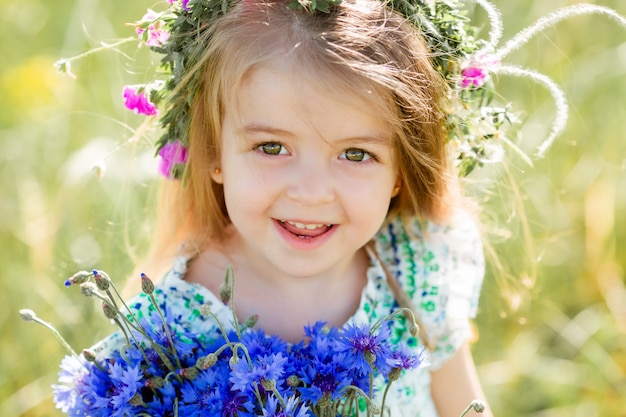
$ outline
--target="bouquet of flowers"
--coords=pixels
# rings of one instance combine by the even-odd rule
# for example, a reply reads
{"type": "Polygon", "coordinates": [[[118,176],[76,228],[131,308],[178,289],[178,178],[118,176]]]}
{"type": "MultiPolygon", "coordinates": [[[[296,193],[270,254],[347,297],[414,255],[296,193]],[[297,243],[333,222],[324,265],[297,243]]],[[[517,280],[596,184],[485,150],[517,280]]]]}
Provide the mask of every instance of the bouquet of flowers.
{"type": "MultiPolygon", "coordinates": [[[[23,319],[43,324],[54,332],[71,353],[62,360],[58,384],[53,386],[56,406],[69,416],[241,416],[283,417],[378,415],[385,409],[385,401],[390,385],[405,371],[425,365],[423,351],[403,345],[391,346],[388,323],[400,310],[370,325],[348,324],[342,328],[330,328],[320,321],[304,329],[305,339],[297,344],[290,344],[278,337],[253,328],[256,316],[240,324],[234,313],[230,323],[224,323],[213,313],[210,304],[202,304],[197,319],[211,321],[216,331],[204,333],[193,332],[167,305],[161,289],[155,287],[150,279],[142,274],[142,298],[149,300],[149,308],[142,310],[126,304],[105,272],[96,270],[79,272],[66,281],[66,286],[79,285],[84,295],[98,298],[102,303],[104,315],[119,326],[118,338],[121,342],[107,347],[100,344],[77,355],[51,325],[38,318],[32,310],[20,310],[23,319]],[[375,386],[375,380],[384,380],[384,386],[375,386]],[[373,401],[376,393],[380,403],[373,401]]],[[[219,296],[226,303],[233,299],[234,277],[229,269],[219,296]]],[[[417,333],[417,325],[410,330],[417,333]]]]}

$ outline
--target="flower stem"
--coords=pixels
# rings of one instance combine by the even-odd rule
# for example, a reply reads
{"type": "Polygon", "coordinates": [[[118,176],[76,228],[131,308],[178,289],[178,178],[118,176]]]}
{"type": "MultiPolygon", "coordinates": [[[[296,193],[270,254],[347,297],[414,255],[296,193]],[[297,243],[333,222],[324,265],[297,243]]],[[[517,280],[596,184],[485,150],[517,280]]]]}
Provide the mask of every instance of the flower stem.
{"type": "Polygon", "coordinates": [[[82,360],[69,344],[63,337],[57,329],[49,323],[43,320],[36,316],[32,316],[29,320],[37,323],[41,325],[53,333],[70,354],[76,358],[82,363],[82,360]]]}
{"type": "Polygon", "coordinates": [[[175,346],[173,340],[168,324],[163,314],[163,313],[159,307],[153,294],[149,295],[150,300],[158,313],[163,323],[164,329],[168,339],[169,345],[170,343],[172,353],[176,361],[177,368],[181,368],[180,358],[179,357],[175,346]]]}
{"type": "Polygon", "coordinates": [[[95,53],[102,51],[116,48],[132,41],[136,41],[138,39],[135,37],[129,37],[120,39],[113,43],[109,44],[102,42],[100,47],[93,48],[72,57],[64,58],[64,61],[72,62],[89,56],[95,53]]]}

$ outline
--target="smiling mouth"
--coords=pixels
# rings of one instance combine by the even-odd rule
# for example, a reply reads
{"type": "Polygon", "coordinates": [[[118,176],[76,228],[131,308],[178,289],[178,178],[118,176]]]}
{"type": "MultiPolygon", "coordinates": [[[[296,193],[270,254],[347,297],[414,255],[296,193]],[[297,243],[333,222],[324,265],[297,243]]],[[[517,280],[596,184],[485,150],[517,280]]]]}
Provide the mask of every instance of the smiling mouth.
{"type": "Polygon", "coordinates": [[[311,239],[322,235],[332,229],[335,225],[331,224],[313,223],[304,223],[289,221],[277,220],[280,225],[289,232],[294,235],[301,239],[311,239]]]}

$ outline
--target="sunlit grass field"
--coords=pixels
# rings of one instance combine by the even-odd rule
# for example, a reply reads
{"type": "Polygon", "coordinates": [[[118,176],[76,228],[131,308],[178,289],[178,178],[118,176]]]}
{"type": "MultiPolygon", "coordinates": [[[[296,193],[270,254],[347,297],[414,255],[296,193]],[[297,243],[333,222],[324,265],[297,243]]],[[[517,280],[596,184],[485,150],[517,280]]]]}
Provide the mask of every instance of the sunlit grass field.
{"type": "MultiPolygon", "coordinates": [[[[134,42],[87,57],[72,67],[76,79],[58,74],[52,65],[58,58],[71,56],[133,34],[133,28],[124,24],[140,18],[153,1],[89,0],[0,0],[0,190],[0,285],[0,416],[58,416],[51,399],[51,390],[64,350],[52,334],[19,319],[19,308],[33,308],[39,316],[55,324],[75,349],[85,348],[114,329],[101,316],[98,306],[62,281],[80,269],[104,269],[120,284],[128,277],[150,241],[156,187],[150,134],[136,134],[141,118],[122,108],[122,86],[147,81],[146,63],[155,58],[134,42]]],[[[478,336],[473,347],[482,382],[496,416],[573,417],[626,417],[626,150],[626,31],[604,17],[577,17],[545,32],[506,60],[550,75],[564,90],[571,106],[568,127],[544,159],[535,160],[532,168],[515,156],[502,168],[484,170],[472,179],[475,198],[482,204],[490,264],[476,324],[478,336]],[[487,188],[484,177],[496,178],[487,188]]],[[[530,154],[545,135],[554,116],[554,107],[546,91],[528,81],[501,77],[498,88],[524,120],[522,149],[530,154]]],[[[505,40],[542,15],[558,7],[578,3],[573,0],[497,0],[505,21],[505,40]]],[[[597,0],[601,4],[626,14],[626,2],[618,0],[597,0]]]]}

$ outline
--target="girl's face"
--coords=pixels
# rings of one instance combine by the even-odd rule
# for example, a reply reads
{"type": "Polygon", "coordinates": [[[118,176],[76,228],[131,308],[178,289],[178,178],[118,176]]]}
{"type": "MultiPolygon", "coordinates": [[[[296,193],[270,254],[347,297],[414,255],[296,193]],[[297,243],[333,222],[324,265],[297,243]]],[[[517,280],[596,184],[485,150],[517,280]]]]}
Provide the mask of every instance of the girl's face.
{"type": "Polygon", "coordinates": [[[214,180],[223,184],[226,206],[249,266],[268,273],[302,277],[345,271],[353,262],[355,253],[369,241],[384,222],[398,177],[393,165],[390,131],[368,103],[355,96],[331,90],[326,86],[293,76],[296,72],[277,65],[258,68],[247,76],[237,96],[236,110],[227,113],[223,124],[221,172],[212,174],[214,180]]]}

